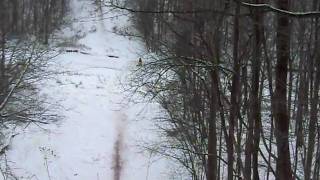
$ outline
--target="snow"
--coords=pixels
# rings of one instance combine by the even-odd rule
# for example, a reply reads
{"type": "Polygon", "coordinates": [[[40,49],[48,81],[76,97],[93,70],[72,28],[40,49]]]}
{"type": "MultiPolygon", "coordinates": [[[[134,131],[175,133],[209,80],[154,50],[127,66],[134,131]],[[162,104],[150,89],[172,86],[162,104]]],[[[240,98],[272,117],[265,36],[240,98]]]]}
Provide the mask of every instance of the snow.
{"type": "Polygon", "coordinates": [[[130,180],[147,180],[168,179],[166,170],[170,164],[166,159],[154,160],[159,157],[151,157],[149,153],[141,151],[139,147],[141,141],[157,138],[157,134],[151,118],[157,114],[159,108],[157,104],[131,104],[126,100],[128,94],[124,93],[121,84],[132,69],[136,68],[138,57],[136,53],[143,50],[139,42],[111,33],[114,26],[124,26],[129,23],[127,17],[107,18],[118,14],[114,12],[101,15],[94,5],[92,0],[71,0],[71,15],[74,21],[70,27],[65,27],[58,37],[62,39],[71,39],[75,37],[79,38],[74,45],[66,48],[79,50],[79,52],[63,53],[55,58],[51,68],[66,72],[58,75],[55,79],[49,79],[41,85],[41,92],[47,96],[49,101],[53,103],[59,103],[61,117],[57,124],[43,125],[41,127],[31,124],[16,136],[15,136],[7,153],[8,161],[14,173],[22,180],[26,179],[45,180],[116,180],[115,175],[117,158],[115,157],[117,149],[120,155],[121,173],[121,179],[130,180]],[[107,57],[110,55],[118,56],[119,58],[107,57]]]}

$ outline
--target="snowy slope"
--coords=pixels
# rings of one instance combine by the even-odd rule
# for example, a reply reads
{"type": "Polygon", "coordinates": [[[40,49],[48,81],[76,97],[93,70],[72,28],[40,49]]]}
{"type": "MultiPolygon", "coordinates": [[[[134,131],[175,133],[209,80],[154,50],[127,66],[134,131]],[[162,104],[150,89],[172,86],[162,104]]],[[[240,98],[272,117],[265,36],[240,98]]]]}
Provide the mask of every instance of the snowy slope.
{"type": "Polygon", "coordinates": [[[45,130],[35,125],[31,125],[13,139],[12,145],[7,154],[11,166],[15,174],[21,179],[56,180],[116,180],[119,172],[122,180],[140,180],[147,179],[151,180],[164,179],[169,179],[166,174],[167,168],[166,160],[153,161],[148,153],[140,152],[139,140],[144,139],[156,138],[151,119],[157,110],[157,105],[130,105],[125,101],[126,97],[119,82],[135,67],[138,59],[136,53],[142,49],[139,43],[111,33],[112,29],[115,25],[124,25],[128,23],[125,17],[113,19],[107,18],[118,14],[105,13],[102,17],[90,0],[72,0],[71,6],[74,22],[71,27],[66,28],[59,34],[61,38],[71,38],[76,35],[81,37],[76,46],[66,47],[85,52],[85,55],[79,52],[65,53],[57,57],[52,68],[69,72],[60,75],[55,79],[51,79],[41,86],[43,94],[47,96],[52,103],[58,102],[61,107],[60,112],[63,116],[57,124],[42,126],[45,130]],[[107,55],[116,55],[120,58],[111,58],[107,55]]]}

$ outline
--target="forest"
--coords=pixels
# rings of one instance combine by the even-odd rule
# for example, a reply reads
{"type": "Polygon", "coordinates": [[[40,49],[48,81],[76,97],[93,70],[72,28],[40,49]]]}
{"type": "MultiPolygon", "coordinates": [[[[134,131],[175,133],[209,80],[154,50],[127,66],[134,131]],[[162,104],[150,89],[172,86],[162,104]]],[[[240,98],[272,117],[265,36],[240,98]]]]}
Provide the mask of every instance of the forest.
{"type": "Polygon", "coordinates": [[[34,115],[43,110],[40,106],[36,105],[37,94],[35,86],[36,82],[44,78],[49,74],[44,70],[48,61],[53,55],[49,50],[48,42],[53,33],[62,23],[63,18],[67,11],[68,5],[67,0],[2,0],[0,3],[0,64],[0,106],[2,125],[6,124],[21,118],[28,122],[28,115],[34,115]]]}
{"type": "Polygon", "coordinates": [[[48,108],[48,104],[45,103],[44,98],[39,95],[39,90],[37,86],[40,81],[49,77],[50,73],[47,69],[48,63],[57,53],[50,51],[51,47],[47,44],[53,33],[62,23],[68,7],[67,0],[1,0],[0,3],[0,121],[0,170],[4,179],[16,179],[10,168],[6,159],[6,152],[9,148],[11,139],[16,135],[15,129],[20,126],[32,123],[46,124],[56,120],[56,114],[54,114],[52,108],[48,108]]]}
{"type": "MultiPolygon", "coordinates": [[[[320,0],[297,1],[291,0],[0,0],[0,180],[30,180],[97,179],[132,180],[139,179],[154,180],[158,179],[229,180],[320,180],[320,126],[319,122],[320,60],[320,0]],[[133,138],[142,132],[142,136],[153,137],[151,133],[140,128],[149,128],[148,122],[152,124],[160,137],[156,143],[149,143],[142,148],[151,154],[146,158],[136,148],[133,138]],[[159,170],[165,167],[153,165],[159,157],[172,160],[177,167],[172,178],[163,178],[159,170]],[[157,103],[160,112],[146,112],[131,104],[131,100],[144,102],[148,108],[157,103]],[[117,85],[119,79],[126,79],[125,84],[117,85]],[[138,48],[143,49],[143,53],[137,54],[138,48]],[[145,112],[143,117],[136,115],[145,112]]],[[[166,174],[174,169],[165,168],[166,174]]]]}
{"type": "Polygon", "coordinates": [[[285,0],[252,0],[248,1],[234,0],[127,0],[126,2],[112,1],[108,5],[131,13],[131,19],[137,32],[128,31],[122,33],[142,40],[149,51],[143,57],[144,63],[133,79],[132,90],[160,103],[165,112],[157,120],[162,132],[168,137],[160,145],[153,147],[152,151],[175,160],[182,166],[193,180],[242,179],[272,179],[283,180],[296,179],[315,180],[320,179],[320,160],[319,98],[320,78],[320,27],[319,16],[320,1],[314,0],[299,1],[285,0]]]}

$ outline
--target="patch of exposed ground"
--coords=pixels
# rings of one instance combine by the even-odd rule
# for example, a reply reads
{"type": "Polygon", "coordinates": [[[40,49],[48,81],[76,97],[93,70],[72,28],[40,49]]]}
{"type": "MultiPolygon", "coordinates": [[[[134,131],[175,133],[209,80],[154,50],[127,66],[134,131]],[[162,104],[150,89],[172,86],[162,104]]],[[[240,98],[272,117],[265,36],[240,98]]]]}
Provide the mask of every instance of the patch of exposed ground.
{"type": "Polygon", "coordinates": [[[113,176],[113,180],[121,180],[121,177],[123,169],[124,164],[123,157],[124,140],[125,126],[126,126],[125,124],[127,117],[125,114],[121,113],[119,113],[117,119],[116,118],[117,122],[116,133],[117,133],[116,140],[114,144],[113,161],[113,171],[114,175],[113,176]]]}

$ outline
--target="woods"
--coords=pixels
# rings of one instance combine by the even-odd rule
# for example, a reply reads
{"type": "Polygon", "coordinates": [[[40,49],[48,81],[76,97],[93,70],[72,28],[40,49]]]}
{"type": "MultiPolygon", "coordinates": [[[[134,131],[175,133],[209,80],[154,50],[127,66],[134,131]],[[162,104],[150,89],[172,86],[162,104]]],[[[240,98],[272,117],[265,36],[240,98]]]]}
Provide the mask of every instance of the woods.
{"type": "Polygon", "coordinates": [[[314,0],[300,1],[281,0],[277,1],[261,0],[242,1],[218,0],[128,0],[124,3],[117,1],[105,2],[108,6],[131,12],[133,24],[138,33],[124,32],[129,36],[139,37],[144,43],[148,51],[144,57],[145,63],[135,74],[132,89],[160,103],[164,111],[158,123],[167,138],[160,145],[151,149],[162,155],[175,159],[188,173],[193,180],[241,179],[275,179],[279,180],[298,179],[320,179],[319,163],[320,143],[320,132],[318,121],[320,75],[319,36],[319,1],[314,0]]]}
{"type": "Polygon", "coordinates": [[[16,134],[15,129],[23,125],[36,124],[46,124],[56,120],[57,115],[52,112],[56,111],[52,108],[48,108],[45,98],[40,95],[37,85],[42,80],[48,78],[50,73],[47,69],[49,61],[57,54],[51,51],[48,43],[54,30],[56,30],[63,21],[62,20],[66,12],[68,6],[66,0],[53,0],[49,1],[35,0],[1,0],[0,3],[0,117],[1,121],[0,128],[0,171],[4,179],[16,179],[10,168],[6,159],[6,151],[9,147],[11,140],[16,134]]]}
{"type": "Polygon", "coordinates": [[[0,62],[0,107],[1,117],[4,127],[7,121],[31,121],[35,115],[45,118],[44,111],[38,104],[41,100],[37,95],[37,89],[34,85],[44,78],[48,77],[48,71],[44,69],[47,67],[48,61],[54,54],[47,45],[52,32],[58,28],[62,21],[67,9],[68,5],[66,0],[57,1],[55,0],[49,1],[26,0],[21,1],[13,0],[0,2],[0,62]],[[33,114],[31,117],[27,114],[33,114]]]}
{"type": "MultiPolygon", "coordinates": [[[[178,169],[165,168],[171,179],[212,180],[273,180],[291,180],[295,179],[320,180],[320,130],[319,126],[320,56],[320,0],[295,1],[291,0],[103,0],[47,0],[1,0],[0,7],[0,171],[5,179],[18,179],[8,164],[20,166],[6,160],[6,150],[11,146],[6,139],[16,136],[13,132],[22,125],[47,124],[56,120],[59,115],[66,115],[66,119],[61,125],[48,127],[57,134],[32,133],[32,141],[20,135],[15,145],[27,139],[28,143],[22,145],[12,159],[19,161],[28,160],[19,156],[24,148],[36,150],[35,167],[44,165],[44,170],[33,168],[34,174],[50,179],[79,178],[117,179],[144,177],[152,179],[151,165],[159,155],[173,160],[178,169]],[[145,160],[142,154],[133,154],[133,137],[142,132],[142,137],[149,135],[138,128],[149,123],[156,126],[162,136],[156,142],[141,146],[150,152],[145,160]],[[143,111],[139,108],[132,108],[120,101],[140,101],[132,93],[161,107],[159,113],[149,112],[142,118],[135,117],[143,111]],[[48,60],[58,57],[59,52],[63,54],[54,68],[60,68],[68,72],[61,75],[50,71],[53,67],[48,60]],[[128,84],[115,85],[114,81],[125,79],[124,75],[133,69],[128,84]],[[64,100],[60,105],[64,110],[60,113],[52,113],[59,98],[64,100]],[[49,77],[51,73],[57,75],[45,88],[40,81],[49,77]],[[144,49],[143,53],[135,56],[136,49],[144,49]],[[46,104],[46,92],[53,100],[46,104]],[[122,85],[127,85],[124,93],[119,91],[122,85]],[[60,174],[60,166],[69,170],[60,174]],[[73,9],[66,19],[70,4],[73,9]],[[61,29],[67,18],[69,24],[61,29]],[[115,34],[131,37],[126,39],[115,34]],[[142,124],[134,121],[141,118],[142,124]],[[143,168],[148,169],[136,175],[143,168]],[[126,163],[127,158],[134,161],[126,163]]],[[[31,166],[20,161],[22,167],[31,166]]]]}
{"type": "Polygon", "coordinates": [[[37,35],[39,39],[40,37],[47,45],[49,36],[62,22],[64,16],[67,12],[68,4],[68,0],[46,0],[42,1],[38,0],[4,0],[0,2],[1,18],[1,28],[2,34],[7,34],[8,38],[20,37],[27,34],[37,35]]]}

